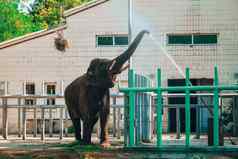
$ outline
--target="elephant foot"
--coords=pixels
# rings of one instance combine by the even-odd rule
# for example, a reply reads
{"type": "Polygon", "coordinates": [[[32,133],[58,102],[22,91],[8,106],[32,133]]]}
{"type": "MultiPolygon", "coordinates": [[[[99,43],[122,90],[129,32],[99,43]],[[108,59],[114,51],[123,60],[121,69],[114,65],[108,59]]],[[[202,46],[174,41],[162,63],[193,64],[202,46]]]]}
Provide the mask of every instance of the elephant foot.
{"type": "Polygon", "coordinates": [[[105,141],[104,141],[100,144],[103,148],[107,148],[111,146],[110,142],[107,140],[105,141]]]}

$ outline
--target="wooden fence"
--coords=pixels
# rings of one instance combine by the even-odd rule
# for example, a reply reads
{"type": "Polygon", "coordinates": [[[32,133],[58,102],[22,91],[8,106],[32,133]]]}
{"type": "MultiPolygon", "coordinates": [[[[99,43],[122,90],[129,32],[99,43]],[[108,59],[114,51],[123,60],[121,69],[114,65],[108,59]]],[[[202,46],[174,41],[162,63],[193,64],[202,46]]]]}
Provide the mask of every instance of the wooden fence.
{"type": "MultiPolygon", "coordinates": [[[[68,127],[63,124],[70,120],[67,109],[64,103],[64,96],[54,95],[5,95],[0,97],[0,111],[2,108],[2,115],[1,113],[0,118],[2,121],[2,135],[5,140],[9,139],[9,119],[10,121],[9,114],[9,109],[16,109],[17,111],[16,117],[17,123],[17,133],[18,137],[22,137],[23,141],[27,139],[27,111],[32,109],[33,116],[32,120],[33,126],[33,137],[37,137],[37,129],[40,120],[40,135],[41,140],[45,140],[46,132],[46,120],[49,120],[48,129],[49,137],[53,137],[53,123],[54,119],[52,114],[54,110],[59,110],[59,118],[57,118],[59,121],[59,128],[58,135],[60,140],[68,136],[68,127]],[[46,99],[55,99],[55,105],[47,105],[46,99]],[[34,104],[29,105],[24,102],[28,99],[32,99],[31,100],[35,101],[34,104]],[[37,115],[40,116],[40,118],[37,118],[37,115]],[[60,100],[60,102],[57,101],[60,100]]],[[[117,104],[116,99],[124,96],[118,95],[111,96],[112,100],[112,106],[111,104],[113,119],[113,123],[112,132],[114,137],[120,138],[122,126],[121,121],[123,121],[121,112],[122,106],[117,104]]],[[[97,134],[99,137],[99,128],[97,128],[97,134]]]]}

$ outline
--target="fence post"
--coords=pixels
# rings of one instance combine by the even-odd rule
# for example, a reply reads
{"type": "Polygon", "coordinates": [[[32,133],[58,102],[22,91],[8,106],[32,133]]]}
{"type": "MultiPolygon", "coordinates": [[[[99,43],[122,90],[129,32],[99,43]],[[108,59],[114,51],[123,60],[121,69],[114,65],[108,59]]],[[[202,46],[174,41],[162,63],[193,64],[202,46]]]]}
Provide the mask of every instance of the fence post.
{"type": "MultiPolygon", "coordinates": [[[[113,109],[113,137],[116,137],[116,109],[114,104],[113,109]]],[[[113,98],[113,105],[114,103],[114,96],[113,98]]]]}
{"type": "Polygon", "coordinates": [[[33,134],[34,132],[33,136],[36,137],[37,137],[37,107],[35,104],[34,109],[34,122],[33,120],[34,126],[34,131],[33,134]]]}
{"type": "Polygon", "coordinates": [[[53,109],[52,106],[52,101],[53,100],[49,99],[49,105],[47,106],[50,106],[49,111],[49,137],[53,137],[53,122],[52,109],[53,109]]]}
{"type": "Polygon", "coordinates": [[[23,113],[22,116],[22,121],[23,127],[22,128],[23,138],[21,139],[26,140],[26,106],[24,105],[22,113],[23,113]]]}
{"type": "Polygon", "coordinates": [[[181,135],[180,132],[181,134],[180,129],[180,107],[176,107],[176,124],[177,122],[176,131],[176,138],[179,139],[180,139],[181,135]]]}
{"type": "Polygon", "coordinates": [[[186,128],[185,126],[186,136],[186,147],[189,147],[190,145],[190,93],[189,89],[190,81],[190,77],[189,68],[186,68],[186,77],[185,84],[186,82],[185,98],[185,124],[186,128]]]}
{"type": "Polygon", "coordinates": [[[8,138],[8,110],[7,106],[8,108],[7,103],[7,98],[3,98],[2,100],[3,104],[3,109],[2,113],[3,119],[3,125],[2,123],[3,127],[3,137],[6,141],[8,138]]]}
{"type": "Polygon", "coordinates": [[[214,137],[213,140],[214,141],[213,146],[215,147],[219,145],[219,97],[218,82],[219,84],[218,79],[218,71],[217,66],[215,66],[214,71],[214,99],[213,97],[214,110],[213,129],[214,127],[213,134],[214,132],[213,137],[214,137]]]}
{"type": "Polygon", "coordinates": [[[63,121],[64,123],[63,116],[64,108],[62,108],[64,107],[60,108],[60,133],[59,137],[61,141],[63,138],[63,133],[64,125],[63,121]]]}
{"type": "Polygon", "coordinates": [[[129,131],[129,98],[128,94],[125,94],[124,97],[124,104],[125,102],[124,107],[124,146],[128,146],[129,145],[128,143],[129,133],[128,129],[129,131]]]}
{"type": "Polygon", "coordinates": [[[18,98],[18,137],[21,137],[21,98],[18,98]]]}
{"type": "Polygon", "coordinates": [[[160,147],[162,144],[162,98],[161,83],[161,70],[159,69],[157,69],[157,110],[156,108],[157,112],[157,147],[160,147]]]}
{"type": "Polygon", "coordinates": [[[118,109],[117,112],[117,139],[120,139],[121,135],[120,128],[120,124],[121,114],[120,107],[116,108],[118,109]]]}
{"type": "Polygon", "coordinates": [[[65,133],[65,137],[68,137],[68,127],[66,126],[68,126],[67,122],[68,124],[68,112],[66,111],[68,111],[66,107],[65,110],[65,128],[64,129],[65,133]]]}
{"type": "Polygon", "coordinates": [[[41,134],[41,140],[44,140],[45,138],[45,109],[43,106],[41,109],[41,116],[42,126],[41,131],[42,129],[41,134]]]}
{"type": "MultiPolygon", "coordinates": [[[[129,91],[129,147],[130,147],[134,146],[135,142],[135,114],[134,115],[135,109],[135,92],[133,91],[129,91]]],[[[132,70],[129,70],[129,87],[134,87],[135,81],[135,77],[134,70],[130,69],[132,70]]]]}

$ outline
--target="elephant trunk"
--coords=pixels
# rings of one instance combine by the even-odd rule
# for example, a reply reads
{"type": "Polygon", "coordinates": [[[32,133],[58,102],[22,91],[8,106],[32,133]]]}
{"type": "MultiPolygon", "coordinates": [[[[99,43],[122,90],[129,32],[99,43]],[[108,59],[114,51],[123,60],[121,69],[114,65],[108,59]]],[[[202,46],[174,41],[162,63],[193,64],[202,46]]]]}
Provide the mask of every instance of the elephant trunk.
{"type": "Polygon", "coordinates": [[[135,51],[142,39],[145,33],[150,33],[146,30],[142,30],[136,37],[133,41],[129,46],[127,50],[113,60],[114,61],[115,61],[111,70],[114,72],[120,72],[120,70],[125,62],[130,58],[135,51]]]}

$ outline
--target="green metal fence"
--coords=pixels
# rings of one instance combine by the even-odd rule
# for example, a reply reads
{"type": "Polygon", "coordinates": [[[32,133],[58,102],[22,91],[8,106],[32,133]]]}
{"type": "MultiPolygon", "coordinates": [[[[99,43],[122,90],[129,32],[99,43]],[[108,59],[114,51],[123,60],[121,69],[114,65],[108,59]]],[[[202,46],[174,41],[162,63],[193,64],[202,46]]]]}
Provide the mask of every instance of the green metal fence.
{"type": "Polygon", "coordinates": [[[238,85],[219,85],[218,68],[214,66],[214,81],[213,86],[192,86],[190,82],[190,72],[189,68],[186,68],[186,77],[185,81],[187,86],[167,87],[162,87],[161,82],[161,71],[159,68],[157,71],[157,87],[139,87],[139,88],[135,86],[135,75],[134,70],[129,70],[129,76],[128,74],[129,82],[129,88],[121,88],[120,91],[125,93],[128,97],[129,109],[128,115],[129,113],[129,132],[128,136],[129,136],[129,143],[124,145],[127,147],[136,147],[135,140],[135,97],[136,93],[141,92],[153,92],[157,94],[157,98],[156,113],[157,117],[156,126],[157,140],[156,147],[159,148],[163,146],[162,139],[162,92],[180,91],[184,91],[185,93],[185,148],[191,148],[190,137],[190,101],[191,91],[208,91],[213,92],[213,129],[214,127],[213,136],[213,148],[219,147],[219,94],[221,91],[232,90],[238,90],[238,85]]]}

